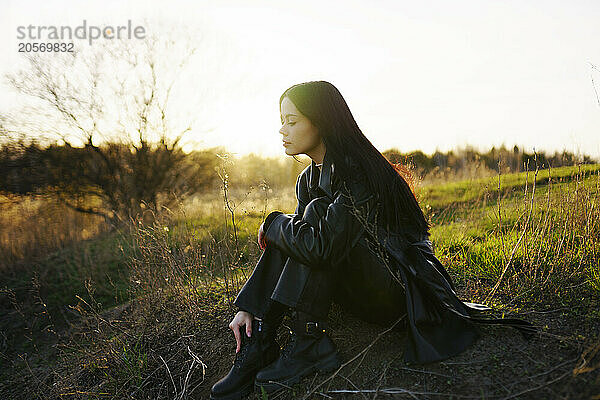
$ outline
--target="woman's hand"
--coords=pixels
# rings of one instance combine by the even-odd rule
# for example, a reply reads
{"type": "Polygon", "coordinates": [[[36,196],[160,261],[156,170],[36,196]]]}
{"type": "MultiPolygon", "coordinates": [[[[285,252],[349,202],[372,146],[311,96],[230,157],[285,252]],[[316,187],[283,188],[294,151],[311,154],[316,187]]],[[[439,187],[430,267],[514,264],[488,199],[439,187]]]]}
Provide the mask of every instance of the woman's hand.
{"type": "Polygon", "coordinates": [[[241,345],[241,341],[240,326],[246,326],[246,333],[250,338],[252,331],[252,324],[253,316],[251,313],[244,311],[238,311],[237,313],[229,325],[229,328],[232,329],[237,343],[236,349],[236,353],[239,352],[241,345]]]}
{"type": "Polygon", "coordinates": [[[258,242],[261,249],[264,250],[266,247],[265,234],[263,228],[264,223],[261,223],[258,233],[258,242]]]}

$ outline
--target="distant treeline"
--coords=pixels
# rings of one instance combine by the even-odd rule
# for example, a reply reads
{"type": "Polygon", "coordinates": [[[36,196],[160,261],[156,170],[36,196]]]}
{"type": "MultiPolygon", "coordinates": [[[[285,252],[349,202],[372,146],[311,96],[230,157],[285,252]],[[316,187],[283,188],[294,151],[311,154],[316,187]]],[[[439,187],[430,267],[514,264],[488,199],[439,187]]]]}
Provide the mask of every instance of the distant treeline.
{"type": "Polygon", "coordinates": [[[184,153],[180,150],[148,145],[134,148],[129,145],[117,144],[87,145],[83,148],[55,144],[43,146],[35,142],[14,142],[0,144],[0,193],[25,195],[32,194],[42,194],[53,188],[60,187],[64,189],[89,185],[116,186],[119,182],[141,193],[145,187],[156,186],[167,188],[177,185],[184,188],[186,193],[207,191],[220,188],[225,180],[229,186],[267,186],[275,189],[295,183],[297,175],[308,165],[309,160],[298,155],[299,162],[290,157],[283,158],[279,157],[266,158],[252,154],[236,157],[221,147],[216,147],[184,153]]]}
{"type": "Polygon", "coordinates": [[[420,151],[415,151],[407,153],[403,153],[395,149],[386,150],[383,154],[392,162],[406,164],[410,163],[421,175],[426,175],[437,170],[449,170],[457,172],[467,168],[471,168],[475,165],[492,171],[511,172],[518,172],[536,169],[536,162],[539,169],[543,169],[573,165],[577,163],[584,164],[593,164],[599,162],[586,155],[579,156],[566,150],[548,155],[543,152],[527,153],[515,145],[512,149],[507,149],[503,144],[500,148],[492,147],[488,152],[480,152],[469,146],[445,152],[437,151],[430,156],[420,151]]]}
{"type": "MultiPolygon", "coordinates": [[[[95,145],[88,143],[83,147],[55,144],[43,146],[36,143],[11,142],[0,145],[0,194],[9,195],[54,194],[69,206],[80,211],[102,215],[114,222],[130,218],[147,209],[158,210],[164,206],[169,207],[191,194],[222,189],[225,181],[228,187],[251,188],[279,188],[293,186],[298,175],[309,163],[308,157],[299,157],[300,162],[290,157],[265,158],[252,154],[234,158],[222,148],[214,148],[184,153],[180,146],[161,143],[151,144],[147,142],[137,145],[118,143],[95,145]]],[[[461,177],[461,171],[471,170],[471,176],[497,171],[514,172],[536,169],[536,161],[539,169],[584,163],[596,163],[590,156],[581,156],[565,151],[547,155],[543,152],[529,154],[515,146],[509,150],[503,146],[482,153],[468,147],[443,153],[438,151],[429,156],[419,151],[403,153],[393,148],[382,153],[392,162],[407,165],[420,179],[430,175],[445,179],[450,175],[461,177]]]]}

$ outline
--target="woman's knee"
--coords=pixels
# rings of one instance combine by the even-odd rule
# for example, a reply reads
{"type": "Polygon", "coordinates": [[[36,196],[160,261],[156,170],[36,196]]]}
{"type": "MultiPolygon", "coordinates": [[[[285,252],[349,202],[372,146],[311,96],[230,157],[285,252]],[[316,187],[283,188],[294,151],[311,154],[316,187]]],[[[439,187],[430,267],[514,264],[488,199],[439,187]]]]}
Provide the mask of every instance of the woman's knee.
{"type": "Polygon", "coordinates": [[[313,226],[317,226],[319,221],[322,217],[326,215],[327,209],[331,202],[329,198],[325,197],[319,197],[310,201],[305,208],[302,219],[306,221],[313,226]]]}

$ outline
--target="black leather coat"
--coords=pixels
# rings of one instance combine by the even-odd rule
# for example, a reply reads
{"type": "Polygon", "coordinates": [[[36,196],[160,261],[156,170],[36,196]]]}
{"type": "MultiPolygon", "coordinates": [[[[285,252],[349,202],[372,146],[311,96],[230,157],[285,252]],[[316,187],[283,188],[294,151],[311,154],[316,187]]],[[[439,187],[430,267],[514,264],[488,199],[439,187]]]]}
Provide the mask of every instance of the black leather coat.
{"type": "MultiPolygon", "coordinates": [[[[296,187],[298,203],[294,214],[287,214],[277,211],[270,213],[264,221],[265,237],[268,245],[273,245],[290,257],[313,268],[332,268],[339,272],[340,280],[344,278],[344,269],[352,267],[362,269],[366,277],[378,275],[369,271],[387,270],[395,285],[394,290],[401,288],[404,295],[398,295],[396,311],[391,317],[407,313],[408,341],[404,356],[407,362],[424,363],[441,360],[462,352],[479,337],[479,333],[474,323],[498,323],[514,326],[527,336],[535,329],[527,322],[516,319],[493,319],[476,317],[481,311],[490,310],[485,305],[463,302],[457,298],[452,280],[441,263],[435,256],[428,235],[414,232],[392,232],[375,225],[375,213],[378,197],[369,191],[365,175],[358,168],[354,168],[351,181],[342,183],[335,173],[335,166],[325,153],[320,174],[314,161],[298,176],[296,187]],[[310,209],[320,215],[318,224],[310,223],[302,217],[310,209]]],[[[352,308],[367,320],[391,320],[357,298],[347,300],[352,308]]],[[[370,290],[380,290],[366,282],[370,290]]]]}

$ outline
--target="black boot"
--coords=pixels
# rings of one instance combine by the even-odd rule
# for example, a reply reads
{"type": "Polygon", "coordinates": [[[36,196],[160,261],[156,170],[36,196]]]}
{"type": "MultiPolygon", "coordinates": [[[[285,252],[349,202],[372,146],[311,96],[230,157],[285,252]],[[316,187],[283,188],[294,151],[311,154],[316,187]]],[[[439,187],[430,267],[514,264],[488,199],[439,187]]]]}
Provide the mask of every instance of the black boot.
{"type": "Polygon", "coordinates": [[[242,342],[232,367],[226,376],[213,385],[211,392],[210,399],[217,400],[221,400],[240,399],[253,391],[255,375],[260,369],[273,362],[278,356],[280,348],[275,340],[276,330],[283,316],[271,321],[266,319],[261,321],[253,319],[251,337],[246,336],[246,330],[244,326],[240,327],[240,331],[242,342]]]}
{"type": "Polygon", "coordinates": [[[327,328],[324,320],[318,321],[301,312],[294,312],[290,329],[291,336],[288,343],[282,351],[280,357],[272,364],[259,371],[255,380],[255,385],[260,393],[263,388],[269,394],[299,382],[301,378],[316,371],[327,372],[337,369],[341,364],[337,352],[337,348],[326,332],[327,328]]]}

